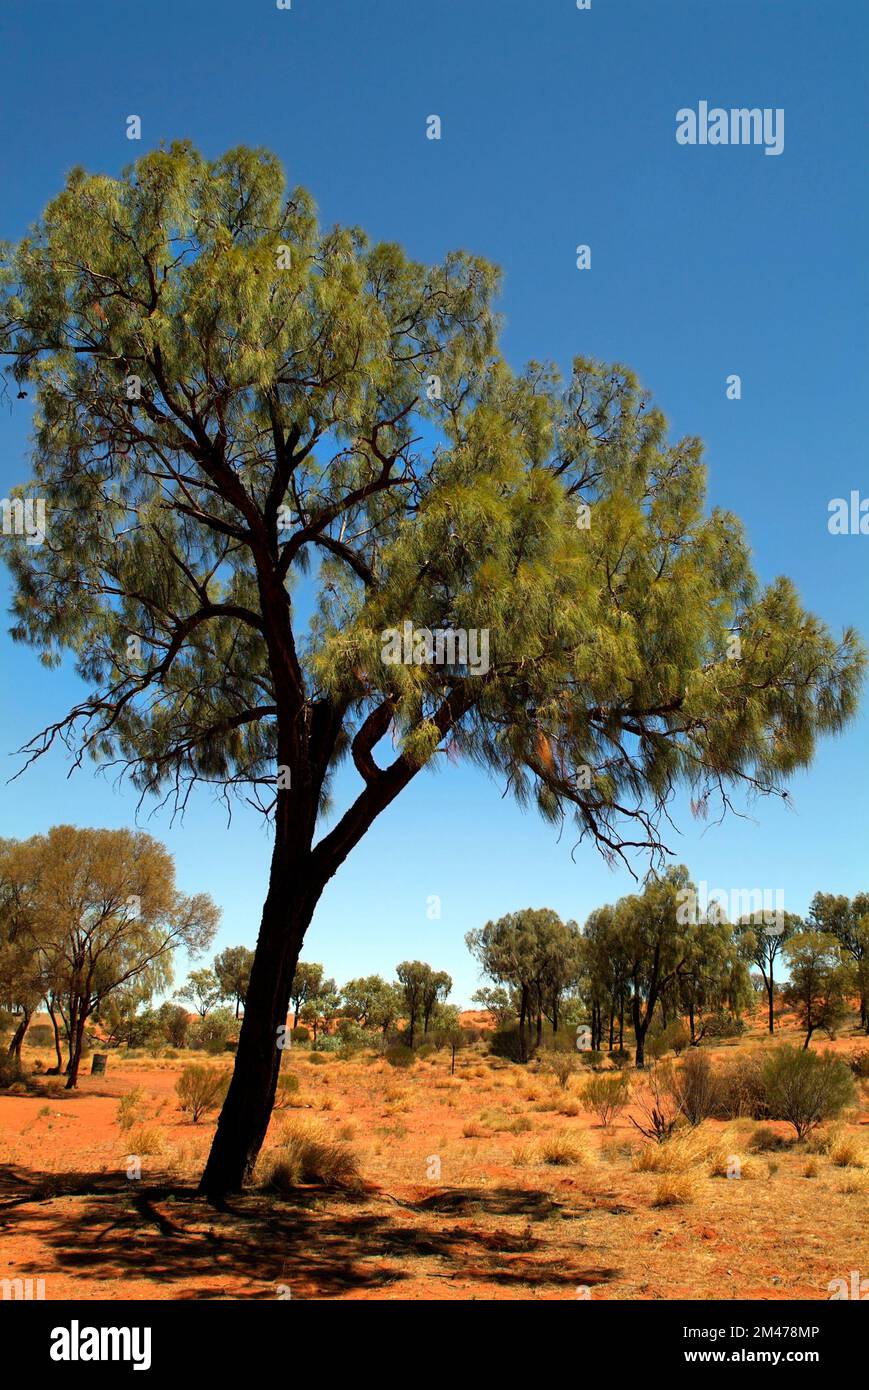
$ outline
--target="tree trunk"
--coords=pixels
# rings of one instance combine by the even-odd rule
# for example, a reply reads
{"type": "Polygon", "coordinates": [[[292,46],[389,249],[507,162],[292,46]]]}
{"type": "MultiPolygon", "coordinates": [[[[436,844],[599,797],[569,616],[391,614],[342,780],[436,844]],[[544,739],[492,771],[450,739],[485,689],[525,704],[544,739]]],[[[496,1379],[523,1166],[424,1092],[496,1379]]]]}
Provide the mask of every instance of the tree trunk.
{"type": "Polygon", "coordinates": [[[32,1012],[25,1009],[21,1021],[16,1029],[8,1048],[8,1055],[16,1059],[20,1064],[22,1045],[32,1016],[32,1012]]]}
{"type": "Polygon", "coordinates": [[[631,1003],[636,1046],[635,1055],[635,1065],[637,1069],[644,1069],[644,1048],[646,1032],[650,1018],[650,1014],[647,1007],[645,1020],[642,1018],[639,997],[635,989],[631,1003]]]}
{"type": "Polygon", "coordinates": [[[60,1038],[60,1032],[53,1002],[49,1000],[46,1002],[54,1033],[54,1041],[56,1057],[56,1072],[58,1076],[63,1072],[63,1059],[60,1038]]]}
{"type": "Polygon", "coordinates": [[[78,1005],[76,1011],[76,1021],[74,1031],[70,1038],[70,1056],[66,1086],[68,1090],[76,1089],[84,1041],[84,1030],[88,1015],[83,1005],[78,1005]]]}
{"type": "Polygon", "coordinates": [[[690,1043],[695,1044],[697,1040],[696,1038],[695,1017],[693,1002],[689,1006],[690,1043]]]}
{"type": "Polygon", "coordinates": [[[279,1028],[286,1023],[294,974],[305,934],[322,889],[304,872],[293,871],[287,849],[277,838],[273,854],[268,895],[264,905],[232,1078],[200,1185],[200,1192],[214,1199],[240,1190],[253,1171],[271,1117],[280,1064],[279,1028]]]}
{"type": "Polygon", "coordinates": [[[774,1033],[774,982],[772,968],[770,965],[769,979],[766,981],[768,997],[768,1030],[771,1035],[774,1033]]]}

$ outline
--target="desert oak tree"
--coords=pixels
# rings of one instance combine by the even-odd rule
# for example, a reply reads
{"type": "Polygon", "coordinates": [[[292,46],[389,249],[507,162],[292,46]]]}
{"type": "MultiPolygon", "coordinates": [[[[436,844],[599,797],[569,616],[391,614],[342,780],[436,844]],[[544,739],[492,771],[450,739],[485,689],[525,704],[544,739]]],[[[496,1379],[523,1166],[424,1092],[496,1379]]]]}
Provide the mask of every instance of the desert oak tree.
{"type": "Polygon", "coordinates": [[[462,250],[429,267],[352,229],[319,230],[308,194],[286,188],[279,162],[265,151],[238,148],[211,162],[184,142],[147,154],[118,178],[75,170],[28,235],[0,260],[0,341],[15,393],[35,395],[33,478],[18,493],[45,501],[48,536],[41,546],[3,537],[14,580],[15,636],[38,647],[49,666],[70,650],[91,693],[29,745],[34,756],[57,740],[128,769],[143,794],[186,798],[197,781],[248,797],[273,819],[273,853],[234,1074],[202,1181],[208,1195],[239,1189],[257,1157],[273,1105],[291,977],[321,891],[377,818],[421,770],[444,755],[481,762],[555,823],[569,814],[605,854],[664,853],[665,808],[678,783],[727,807],[736,787],[781,795],[783,777],[810,761],[817,735],[841,728],[855,708],[864,654],[853,631],[836,637],[803,609],[788,579],[757,585],[740,523],[730,512],[705,510],[705,472],[699,439],[669,440],[665,421],[627,369],[577,358],[564,390],[554,369],[537,363],[516,374],[497,351],[496,269],[462,250]],[[384,661],[383,634],[411,622],[416,629],[488,632],[486,670],[453,663],[384,661]],[[359,777],[359,792],[322,825],[333,769],[348,754],[359,777]]]}

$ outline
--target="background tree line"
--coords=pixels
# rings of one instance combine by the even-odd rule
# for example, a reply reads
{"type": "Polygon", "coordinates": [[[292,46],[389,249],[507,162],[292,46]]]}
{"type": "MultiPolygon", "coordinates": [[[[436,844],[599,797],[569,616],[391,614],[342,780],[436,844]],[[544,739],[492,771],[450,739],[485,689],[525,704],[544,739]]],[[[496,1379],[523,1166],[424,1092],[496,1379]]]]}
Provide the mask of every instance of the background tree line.
{"type": "Polygon", "coordinates": [[[744,1029],[743,1014],[753,1006],[758,986],[767,997],[769,1032],[775,1028],[774,999],[793,1010],[805,1032],[806,1048],[817,1029],[832,1034],[847,1018],[852,1001],[856,1001],[861,1029],[869,1032],[869,894],[853,898],[817,893],[805,920],[794,914],[744,916],[732,924],[716,902],[701,912],[686,867],[677,866],[650,880],[642,891],[592,911],[582,928],[547,909],[513,912],[468,934],[467,943],[490,983],[474,996],[479,1005],[494,1010],[504,1031],[515,1031],[515,1057],[524,1061],[543,1041],[545,1024],[556,1039],[561,1028],[566,1044],[578,1040],[591,1050],[623,1053],[629,1036],[637,1068],[644,1067],[649,1036],[673,1026],[685,1028],[687,1045],[695,1045],[706,1037],[733,1036],[744,1029]],[[777,968],[788,976],[777,991],[777,968]]]}

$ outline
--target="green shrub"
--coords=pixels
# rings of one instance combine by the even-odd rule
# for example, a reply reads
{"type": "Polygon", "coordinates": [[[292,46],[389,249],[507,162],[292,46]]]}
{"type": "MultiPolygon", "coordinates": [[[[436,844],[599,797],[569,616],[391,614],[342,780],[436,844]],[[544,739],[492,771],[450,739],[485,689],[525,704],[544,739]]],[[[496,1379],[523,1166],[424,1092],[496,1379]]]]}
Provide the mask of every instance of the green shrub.
{"type": "Polygon", "coordinates": [[[688,1054],[683,1061],[670,1072],[668,1083],[669,1092],[680,1112],[691,1126],[697,1126],[704,1120],[715,1115],[719,1105],[719,1078],[713,1073],[709,1057],[705,1054],[695,1050],[688,1054]]]}
{"type": "Polygon", "coordinates": [[[597,1114],[601,1125],[608,1127],[625,1106],[629,1098],[629,1084],[626,1076],[622,1074],[610,1075],[601,1075],[590,1078],[582,1091],[581,1102],[584,1110],[597,1114]]]}
{"type": "Polygon", "coordinates": [[[521,1062],[525,1060],[522,1050],[518,1026],[513,1026],[496,1028],[491,1034],[489,1040],[489,1052],[495,1056],[505,1058],[514,1062],[521,1062]]]}
{"type": "Polygon", "coordinates": [[[740,1036],[746,1032],[746,1025],[744,1020],[724,1011],[717,1011],[704,1020],[703,1027],[703,1037],[709,1038],[726,1039],[740,1036]]]}
{"type": "Polygon", "coordinates": [[[311,1034],[309,1029],[302,1024],[292,1029],[291,1036],[293,1043],[308,1043],[311,1039],[311,1034]]]}
{"type": "Polygon", "coordinates": [[[181,1110],[190,1114],[193,1123],[197,1123],[202,1116],[222,1103],[229,1085],[229,1074],[219,1069],[194,1065],[189,1065],[182,1070],[176,1082],[176,1090],[181,1110]]]}
{"type": "Polygon", "coordinates": [[[854,1082],[847,1063],[830,1052],[813,1052],[789,1045],[781,1045],[765,1061],[762,1074],[770,1118],[785,1120],[794,1127],[798,1141],[802,1139],[823,1121],[840,1113],[854,1098],[854,1082]]]}
{"type": "Polygon", "coordinates": [[[413,1050],[401,1043],[393,1043],[388,1046],[384,1054],[385,1059],[393,1068],[406,1069],[412,1067],[416,1059],[413,1050]]]}
{"type": "Polygon", "coordinates": [[[34,1047],[53,1047],[54,1041],[54,1032],[51,1025],[43,1024],[34,1024],[29,1027],[26,1038],[28,1044],[34,1047]]]}
{"type": "Polygon", "coordinates": [[[853,1075],[860,1080],[869,1079],[869,1050],[855,1051],[851,1053],[848,1059],[848,1064],[853,1075]]]}
{"type": "Polygon", "coordinates": [[[756,1119],[769,1118],[762,1057],[757,1056],[736,1057],[720,1069],[716,1076],[715,1117],[725,1119],[751,1118],[756,1119]]]}
{"type": "Polygon", "coordinates": [[[116,1121],[121,1131],[129,1131],[133,1125],[143,1118],[143,1110],[144,1092],[141,1087],[135,1087],[122,1097],[118,1104],[116,1115],[116,1121]]]}
{"type": "Polygon", "coordinates": [[[214,1056],[226,1051],[231,1035],[237,1035],[239,1025],[231,1009],[222,1007],[214,1009],[205,1017],[196,1021],[190,1031],[190,1043],[193,1048],[203,1050],[214,1056]]]}
{"type": "Polygon", "coordinates": [[[0,1090],[16,1085],[26,1084],[27,1075],[22,1065],[16,1057],[12,1057],[7,1053],[3,1053],[0,1057],[0,1090]]]}
{"type": "Polygon", "coordinates": [[[557,1050],[546,1053],[545,1065],[555,1078],[561,1088],[566,1089],[577,1065],[577,1056],[575,1050],[570,1052],[557,1050]]]}

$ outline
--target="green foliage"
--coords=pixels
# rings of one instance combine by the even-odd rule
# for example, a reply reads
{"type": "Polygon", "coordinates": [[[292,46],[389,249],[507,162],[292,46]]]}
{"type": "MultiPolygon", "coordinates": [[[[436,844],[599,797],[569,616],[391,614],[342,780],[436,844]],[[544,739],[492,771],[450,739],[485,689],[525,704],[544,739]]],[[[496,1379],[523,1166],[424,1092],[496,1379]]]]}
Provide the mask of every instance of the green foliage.
{"type": "MultiPolygon", "coordinates": [[[[702,807],[733,782],[776,793],[784,777],[810,761],[818,734],[839,729],[854,712],[864,653],[852,630],[837,639],[802,608],[788,579],[758,585],[739,521],[725,510],[704,511],[706,473],[699,438],[668,439],[666,420],[627,368],[576,356],[566,385],[551,366],[533,363],[516,375],[499,355],[493,301],[499,273],[483,259],[456,251],[431,268],[411,261],[394,243],[372,245],[358,229],[319,230],[308,193],[286,188],[279,162],[266,151],[237,148],[210,162],[186,142],[144,155],[118,179],[76,168],[29,234],[0,261],[0,351],[37,401],[33,485],[51,515],[52,546],[32,547],[2,538],[15,583],[16,633],[55,665],[68,648],[92,692],[62,724],[95,756],[127,759],[139,787],[156,791],[203,778],[240,792],[275,772],[278,726],[291,727],[309,699],[345,732],[323,738],[320,719],[296,755],[310,819],[354,730],[356,767],[373,778],[372,747],[391,719],[400,745],[392,796],[445,746],[487,764],[554,823],[568,813],[606,854],[619,854],[623,836],[659,848],[655,805],[685,781],[702,807]],[[484,680],[461,668],[382,662],[380,634],[411,616],[418,628],[488,629],[492,650],[484,680]],[[315,621],[303,652],[294,638],[285,586],[305,574],[312,550],[321,558],[315,621]],[[126,645],[129,636],[143,638],[141,661],[126,645]],[[590,526],[576,526],[578,505],[589,508],[590,526]]],[[[333,868],[345,832],[365,833],[367,802],[327,839],[317,864],[333,868]]]]}
{"type": "Polygon", "coordinates": [[[254,952],[243,946],[227,947],[214,958],[214,973],[218,982],[220,1000],[234,1004],[236,1016],[245,1003],[254,956],[254,952]]]}
{"type": "Polygon", "coordinates": [[[229,1075],[220,1069],[191,1065],[183,1068],[177,1079],[175,1088],[178,1096],[179,1108],[184,1112],[189,1114],[192,1122],[197,1124],[202,1116],[221,1104],[229,1084],[229,1075]]]}
{"type": "Polygon", "coordinates": [[[221,997],[221,986],[216,974],[209,967],[191,971],[184,986],[176,992],[176,998],[192,1003],[201,1018],[205,1018],[221,997]]]}
{"type": "Polygon", "coordinates": [[[628,1078],[625,1074],[609,1075],[602,1074],[591,1078],[586,1082],[582,1092],[581,1103],[584,1109],[596,1114],[602,1127],[609,1127],[615,1117],[623,1110],[629,1099],[630,1093],[628,1078]]]}
{"type": "Polygon", "coordinates": [[[238,1026],[233,1010],[223,1006],[213,1009],[209,1014],[195,1022],[190,1029],[190,1045],[195,1049],[203,1049],[207,1052],[215,1055],[227,1050],[231,1037],[237,1034],[238,1026]]]}
{"type": "Polygon", "coordinates": [[[452,979],[444,972],[436,972],[426,963],[418,961],[403,961],[397,968],[396,972],[404,1003],[407,1019],[408,1045],[413,1048],[419,1023],[422,1023],[426,1032],[437,1007],[446,999],[452,988],[452,979]]]}
{"type": "Polygon", "coordinates": [[[767,1058],[763,1067],[763,1079],[770,1118],[785,1120],[793,1126],[798,1140],[803,1139],[811,1130],[824,1121],[837,1115],[854,1100],[854,1083],[846,1062],[831,1052],[817,1053],[782,1044],[767,1058]]]}
{"type": "Polygon", "coordinates": [[[848,994],[854,983],[854,969],[843,961],[841,944],[834,935],[814,930],[797,933],[784,946],[791,976],[784,988],[784,1002],[796,1011],[800,1023],[806,1030],[807,1044],[817,1028],[832,1036],[848,1014],[848,994]]]}
{"type": "Polygon", "coordinates": [[[414,1051],[404,1044],[397,1042],[389,1045],[383,1055],[390,1066],[397,1069],[410,1069],[415,1063],[416,1058],[414,1051]]]}

